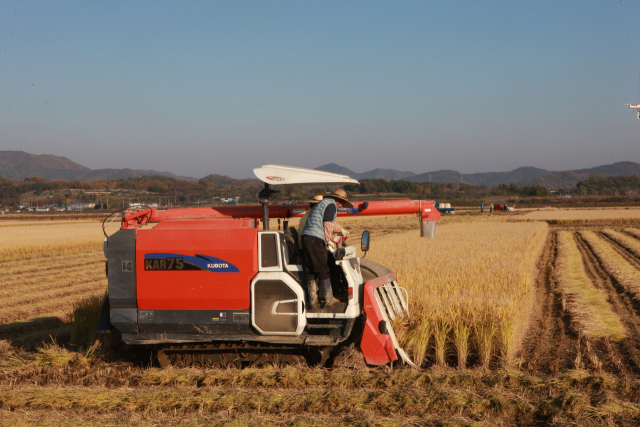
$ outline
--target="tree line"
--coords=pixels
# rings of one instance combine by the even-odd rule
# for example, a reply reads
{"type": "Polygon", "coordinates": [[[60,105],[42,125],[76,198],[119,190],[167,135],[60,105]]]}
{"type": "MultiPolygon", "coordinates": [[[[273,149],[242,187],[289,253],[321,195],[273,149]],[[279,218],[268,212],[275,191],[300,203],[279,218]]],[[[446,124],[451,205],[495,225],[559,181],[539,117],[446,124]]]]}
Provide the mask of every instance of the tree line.
{"type": "MultiPolygon", "coordinates": [[[[48,201],[60,205],[70,201],[97,201],[98,197],[84,193],[99,190],[112,193],[102,198],[113,199],[110,205],[133,194],[142,203],[157,203],[158,197],[170,199],[173,205],[191,205],[198,201],[211,202],[214,197],[239,197],[242,203],[257,203],[257,195],[261,189],[261,185],[223,185],[214,180],[204,178],[194,182],[157,175],[113,180],[102,180],[90,183],[78,181],[50,181],[37,177],[27,178],[23,181],[15,181],[0,177],[0,200],[4,208],[10,207],[14,208],[21,204],[21,199],[26,193],[36,198],[49,191],[48,201]]],[[[349,194],[362,196],[368,195],[367,199],[373,200],[399,194],[414,198],[441,200],[452,202],[470,202],[496,200],[517,200],[524,201],[529,198],[545,199],[552,195],[547,188],[537,185],[520,186],[516,184],[501,184],[495,188],[461,183],[438,183],[428,182],[418,183],[402,180],[364,179],[357,185],[348,185],[343,187],[349,194]]],[[[594,175],[570,189],[559,191],[576,195],[597,195],[602,196],[630,194],[640,191],[640,179],[639,175],[612,177],[600,177],[594,175]]],[[[304,187],[273,187],[281,191],[273,196],[273,203],[300,203],[309,198],[318,190],[331,191],[329,187],[314,188],[304,187]]],[[[363,196],[358,200],[366,200],[363,196]]]]}

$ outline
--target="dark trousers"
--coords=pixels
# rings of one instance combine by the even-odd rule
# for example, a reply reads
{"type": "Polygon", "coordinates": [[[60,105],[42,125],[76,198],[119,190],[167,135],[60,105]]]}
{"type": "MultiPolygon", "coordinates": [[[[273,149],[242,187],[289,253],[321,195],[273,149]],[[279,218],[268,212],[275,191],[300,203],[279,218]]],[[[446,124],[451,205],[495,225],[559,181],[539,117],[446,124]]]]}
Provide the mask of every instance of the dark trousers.
{"type": "Polygon", "coordinates": [[[330,279],[330,269],[328,263],[328,253],[325,241],[322,239],[306,235],[302,235],[302,241],[303,251],[307,266],[306,277],[307,283],[317,277],[319,281],[330,279]]]}

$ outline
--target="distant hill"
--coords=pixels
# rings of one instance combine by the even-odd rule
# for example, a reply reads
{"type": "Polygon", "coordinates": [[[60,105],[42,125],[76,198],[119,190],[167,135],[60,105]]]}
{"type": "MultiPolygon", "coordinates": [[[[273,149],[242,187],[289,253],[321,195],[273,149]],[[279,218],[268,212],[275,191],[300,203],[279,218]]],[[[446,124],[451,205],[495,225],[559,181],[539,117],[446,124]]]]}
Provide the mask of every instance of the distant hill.
{"type": "Polygon", "coordinates": [[[617,176],[627,176],[640,175],[640,164],[633,162],[619,162],[611,164],[590,168],[568,171],[550,171],[533,167],[522,167],[506,172],[496,172],[464,174],[454,170],[442,170],[416,174],[409,172],[403,172],[391,169],[376,169],[372,171],[361,173],[354,172],[347,168],[333,163],[315,168],[321,170],[348,175],[356,179],[375,179],[380,178],[388,180],[405,180],[420,183],[426,182],[445,183],[465,183],[475,185],[485,185],[489,187],[495,187],[501,184],[516,184],[521,186],[532,185],[539,185],[550,189],[571,188],[579,182],[587,179],[592,175],[597,175],[602,177],[617,176]]]}
{"type": "Polygon", "coordinates": [[[59,176],[65,173],[75,176],[90,173],[91,169],[85,167],[73,162],[65,157],[61,157],[47,154],[41,155],[34,155],[21,151],[0,151],[0,176],[11,179],[18,180],[22,180],[26,177],[37,176],[47,179],[45,176],[59,176]]]}
{"type": "Polygon", "coordinates": [[[549,171],[533,167],[521,167],[512,171],[506,172],[492,172],[486,173],[464,174],[452,170],[431,172],[426,173],[407,178],[407,180],[414,182],[418,182],[457,183],[463,182],[468,184],[479,185],[485,185],[489,187],[495,187],[501,184],[519,183],[532,180],[538,177],[549,174],[549,171]]]}
{"type": "Polygon", "coordinates": [[[564,188],[566,189],[574,187],[578,182],[587,180],[591,175],[595,175],[603,177],[640,175],[640,164],[633,162],[617,162],[610,165],[606,165],[595,167],[570,171],[552,172],[546,175],[538,177],[529,181],[524,182],[523,185],[530,185],[534,184],[543,186],[547,188],[564,188]]]}
{"type": "Polygon", "coordinates": [[[158,175],[193,181],[197,179],[190,177],[178,176],[168,172],[161,172],[150,170],[120,169],[101,169],[93,170],[78,164],[64,157],[47,154],[39,155],[30,154],[23,151],[0,151],[0,176],[15,180],[23,180],[28,177],[38,176],[44,179],[52,181],[67,181],[76,180],[84,182],[94,182],[103,179],[115,179],[158,175]]]}
{"type": "Polygon", "coordinates": [[[334,163],[330,163],[316,168],[314,169],[340,174],[347,175],[355,179],[374,179],[397,180],[407,179],[409,177],[417,175],[412,172],[401,171],[390,169],[382,169],[378,168],[367,172],[359,173],[353,171],[347,168],[334,163]]]}
{"type": "Polygon", "coordinates": [[[335,163],[330,163],[325,165],[314,168],[318,170],[334,173],[345,175],[358,180],[357,175],[359,174],[345,167],[339,165],[335,163]]]}
{"type": "MultiPolygon", "coordinates": [[[[571,188],[581,181],[585,181],[592,175],[604,177],[640,175],[640,164],[635,162],[618,162],[591,168],[566,171],[550,171],[533,167],[521,167],[511,171],[464,174],[454,170],[441,170],[417,174],[412,172],[378,168],[366,172],[358,173],[336,163],[332,163],[317,167],[318,170],[347,175],[358,180],[367,179],[403,180],[420,183],[424,182],[447,183],[463,183],[495,187],[501,184],[538,185],[551,189],[571,188]]],[[[93,182],[105,179],[118,179],[158,175],[196,182],[196,178],[176,175],[168,172],[160,172],[152,170],[120,169],[98,169],[94,170],[78,164],[64,157],[47,154],[35,155],[20,151],[0,151],[0,177],[16,180],[23,180],[28,177],[38,176],[44,179],[54,181],[67,181],[76,180],[84,182],[93,182]]],[[[257,179],[234,179],[225,175],[212,174],[203,178],[215,185],[224,185],[244,187],[262,186],[262,182],[257,179]]]]}

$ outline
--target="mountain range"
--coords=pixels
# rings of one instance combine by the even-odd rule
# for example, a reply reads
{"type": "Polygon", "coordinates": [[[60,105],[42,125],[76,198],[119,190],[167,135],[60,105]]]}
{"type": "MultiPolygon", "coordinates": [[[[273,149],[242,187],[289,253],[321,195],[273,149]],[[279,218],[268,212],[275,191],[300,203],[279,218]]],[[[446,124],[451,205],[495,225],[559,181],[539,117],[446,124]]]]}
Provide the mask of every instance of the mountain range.
{"type": "Polygon", "coordinates": [[[590,168],[566,171],[550,171],[533,167],[522,167],[506,172],[496,172],[464,174],[454,170],[441,170],[417,174],[411,172],[388,169],[376,169],[361,173],[354,172],[347,168],[333,163],[328,164],[315,168],[324,171],[343,174],[359,180],[368,179],[405,180],[418,183],[428,182],[443,183],[463,183],[475,185],[485,185],[489,187],[495,187],[501,184],[516,184],[520,186],[539,185],[550,189],[571,188],[579,182],[587,179],[592,175],[597,175],[602,177],[615,176],[625,176],[640,175],[640,164],[635,162],[618,162],[611,164],[590,168]]]}
{"type": "MultiPolygon", "coordinates": [[[[413,172],[379,168],[360,173],[352,171],[346,167],[333,163],[320,166],[315,169],[346,175],[359,180],[368,179],[405,180],[420,183],[424,182],[447,183],[462,183],[495,187],[501,184],[516,184],[520,186],[537,185],[552,189],[563,188],[570,188],[594,175],[603,177],[640,175],[640,164],[635,162],[618,162],[613,164],[583,169],[564,171],[550,171],[533,167],[522,167],[506,172],[496,172],[464,174],[454,170],[440,170],[417,174],[413,172]]],[[[47,154],[35,155],[20,151],[0,151],[0,177],[16,180],[23,180],[28,177],[38,176],[47,180],[76,180],[86,182],[93,182],[105,179],[116,179],[158,175],[196,182],[197,178],[176,175],[172,173],[149,170],[125,169],[98,169],[94,170],[78,164],[64,157],[47,154]]],[[[203,178],[215,185],[229,185],[246,187],[262,185],[258,179],[236,179],[223,175],[212,174],[203,178]]]]}
{"type": "Polygon", "coordinates": [[[23,180],[28,177],[38,176],[44,179],[52,181],[72,181],[93,182],[105,179],[113,180],[118,179],[157,175],[192,181],[198,180],[192,177],[178,176],[168,172],[160,172],[152,170],[122,169],[98,169],[94,170],[78,164],[64,157],[48,154],[36,155],[20,151],[0,151],[0,177],[16,180],[23,180]]]}

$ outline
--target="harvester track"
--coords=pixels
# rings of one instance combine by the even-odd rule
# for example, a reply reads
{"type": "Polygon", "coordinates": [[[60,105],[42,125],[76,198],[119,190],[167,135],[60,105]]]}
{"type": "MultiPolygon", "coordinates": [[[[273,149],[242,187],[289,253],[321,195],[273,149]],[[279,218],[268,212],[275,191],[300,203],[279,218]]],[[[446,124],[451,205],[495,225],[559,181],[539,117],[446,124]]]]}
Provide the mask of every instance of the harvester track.
{"type": "Polygon", "coordinates": [[[567,336],[567,323],[562,308],[561,300],[553,276],[557,254],[556,231],[549,231],[544,251],[538,265],[537,290],[536,300],[539,302],[533,315],[532,322],[533,327],[525,344],[525,349],[530,370],[548,373],[555,373],[566,368],[571,358],[571,354],[575,346],[575,340],[567,336]]]}
{"type": "Polygon", "coordinates": [[[333,346],[317,349],[310,349],[292,346],[284,346],[268,344],[263,345],[257,344],[232,342],[221,343],[173,345],[162,348],[158,353],[158,361],[161,367],[175,366],[181,368],[189,367],[200,368],[217,368],[238,369],[248,367],[284,367],[294,365],[300,365],[305,366],[310,364],[323,366],[329,358],[333,346]]]}

